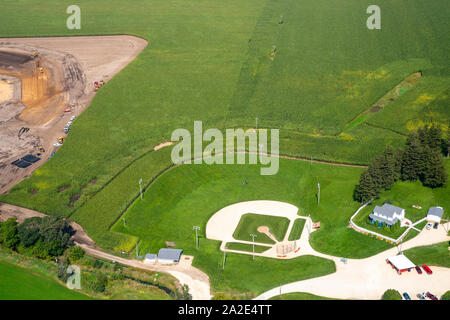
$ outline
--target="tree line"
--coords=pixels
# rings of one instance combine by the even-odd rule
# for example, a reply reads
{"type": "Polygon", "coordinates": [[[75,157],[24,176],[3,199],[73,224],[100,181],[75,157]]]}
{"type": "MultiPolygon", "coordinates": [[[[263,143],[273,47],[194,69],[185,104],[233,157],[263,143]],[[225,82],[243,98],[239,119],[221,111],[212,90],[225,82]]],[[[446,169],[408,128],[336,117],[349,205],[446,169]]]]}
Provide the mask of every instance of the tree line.
{"type": "Polygon", "coordinates": [[[4,247],[23,254],[31,255],[38,258],[48,260],[61,256],[68,247],[72,247],[74,244],[71,237],[74,233],[74,231],[65,218],[61,217],[49,216],[44,218],[38,217],[26,218],[23,223],[19,225],[16,219],[12,218],[0,223],[0,244],[4,247]]]}
{"type": "Polygon", "coordinates": [[[353,196],[355,200],[362,203],[378,197],[381,191],[390,189],[395,182],[399,180],[406,181],[415,181],[420,180],[424,186],[434,188],[443,186],[446,182],[447,177],[443,159],[443,153],[448,156],[449,140],[443,138],[442,130],[440,126],[434,124],[431,126],[425,126],[417,130],[410,133],[403,148],[398,148],[396,151],[392,146],[388,146],[382,153],[374,157],[367,168],[362,173],[360,177],[359,182],[355,187],[353,196]]]}

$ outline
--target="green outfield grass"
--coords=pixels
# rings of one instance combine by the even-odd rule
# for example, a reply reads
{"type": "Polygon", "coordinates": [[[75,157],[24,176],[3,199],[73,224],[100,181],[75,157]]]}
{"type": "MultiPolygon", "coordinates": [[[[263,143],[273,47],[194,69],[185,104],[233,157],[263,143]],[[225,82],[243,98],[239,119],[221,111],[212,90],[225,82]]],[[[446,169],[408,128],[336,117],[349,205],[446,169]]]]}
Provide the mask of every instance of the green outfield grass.
{"type": "Polygon", "coordinates": [[[0,300],[85,300],[90,299],[89,297],[78,292],[70,289],[50,278],[38,273],[34,272],[30,269],[23,268],[4,261],[0,261],[0,300]]]}
{"type": "Polygon", "coordinates": [[[277,241],[281,241],[283,240],[290,222],[291,221],[287,218],[250,213],[242,215],[242,216],[232,236],[237,240],[252,241],[251,233],[257,235],[254,242],[259,242],[264,243],[273,244],[276,243],[265,234],[257,232],[257,228],[260,226],[265,226],[269,227],[269,232],[274,236],[277,241]]]}

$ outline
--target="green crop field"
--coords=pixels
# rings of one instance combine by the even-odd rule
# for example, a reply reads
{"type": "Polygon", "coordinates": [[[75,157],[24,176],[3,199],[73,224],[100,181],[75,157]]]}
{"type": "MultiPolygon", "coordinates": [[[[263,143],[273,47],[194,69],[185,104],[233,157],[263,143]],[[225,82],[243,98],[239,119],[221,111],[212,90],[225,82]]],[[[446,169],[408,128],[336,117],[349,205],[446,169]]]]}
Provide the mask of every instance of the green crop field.
{"type": "Polygon", "coordinates": [[[26,269],[0,260],[0,300],[29,300],[85,300],[90,298],[80,293],[69,289],[58,283],[54,280],[43,275],[33,272],[29,269],[26,269]]]}
{"type": "Polygon", "coordinates": [[[256,234],[255,242],[259,242],[263,243],[274,244],[274,241],[267,236],[266,234],[260,233],[256,230],[261,226],[266,226],[269,228],[269,232],[279,241],[283,240],[290,222],[291,221],[287,218],[273,216],[269,216],[257,214],[247,213],[242,216],[236,229],[234,232],[233,237],[238,240],[252,241],[250,234],[256,234]]]}

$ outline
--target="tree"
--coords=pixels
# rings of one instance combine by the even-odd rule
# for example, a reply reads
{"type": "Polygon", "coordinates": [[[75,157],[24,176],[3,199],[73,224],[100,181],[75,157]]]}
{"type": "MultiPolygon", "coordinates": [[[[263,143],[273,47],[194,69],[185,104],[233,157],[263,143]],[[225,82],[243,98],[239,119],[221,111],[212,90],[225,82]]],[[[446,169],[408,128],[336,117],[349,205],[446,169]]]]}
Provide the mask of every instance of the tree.
{"type": "Polygon", "coordinates": [[[389,289],[385,291],[382,297],[382,300],[402,300],[402,298],[400,294],[397,290],[393,289],[389,289]]]}
{"type": "Polygon", "coordinates": [[[369,169],[365,169],[362,173],[360,177],[359,184],[355,186],[354,193],[354,199],[362,203],[370,200],[378,196],[378,194],[375,183],[374,183],[373,179],[368,170],[369,169]]]}
{"type": "Polygon", "coordinates": [[[85,253],[83,249],[82,248],[78,246],[73,246],[75,247],[70,247],[68,251],[68,258],[72,264],[73,263],[79,260],[83,257],[85,253]]]}
{"type": "Polygon", "coordinates": [[[450,300],[450,291],[445,292],[441,297],[441,300],[450,300]]]}
{"type": "Polygon", "coordinates": [[[2,243],[5,247],[10,249],[15,250],[17,246],[20,242],[20,239],[18,235],[17,226],[17,222],[15,218],[10,218],[4,222],[3,221],[0,225],[0,243],[2,243]]]}
{"type": "Polygon", "coordinates": [[[445,167],[443,163],[441,153],[435,151],[430,154],[430,158],[426,168],[423,172],[421,179],[424,186],[427,186],[433,188],[439,187],[443,186],[446,182],[447,177],[446,174],[445,167]]]}
{"type": "Polygon", "coordinates": [[[401,176],[402,180],[416,181],[419,177],[420,169],[420,158],[422,150],[422,146],[417,133],[413,131],[408,137],[406,142],[405,149],[403,153],[402,160],[401,176]]]}

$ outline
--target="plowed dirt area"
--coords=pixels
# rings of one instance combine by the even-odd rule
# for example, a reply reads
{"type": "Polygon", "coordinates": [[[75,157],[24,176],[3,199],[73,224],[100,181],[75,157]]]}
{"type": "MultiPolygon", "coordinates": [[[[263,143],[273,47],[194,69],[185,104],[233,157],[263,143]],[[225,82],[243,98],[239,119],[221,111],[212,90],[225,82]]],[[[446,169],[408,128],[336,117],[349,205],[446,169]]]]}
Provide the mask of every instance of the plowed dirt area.
{"type": "Polygon", "coordinates": [[[54,146],[60,136],[65,138],[64,127],[72,116],[78,116],[89,104],[95,94],[94,82],[102,80],[106,83],[140,53],[147,46],[147,41],[136,37],[123,35],[121,36],[95,36],[40,38],[0,38],[0,193],[4,193],[45,162],[58,147],[54,146]],[[26,168],[19,168],[11,163],[30,153],[42,159],[26,168]],[[19,136],[19,131],[23,127],[30,129],[19,136]]]}

